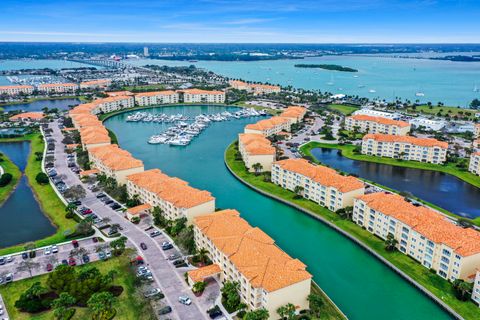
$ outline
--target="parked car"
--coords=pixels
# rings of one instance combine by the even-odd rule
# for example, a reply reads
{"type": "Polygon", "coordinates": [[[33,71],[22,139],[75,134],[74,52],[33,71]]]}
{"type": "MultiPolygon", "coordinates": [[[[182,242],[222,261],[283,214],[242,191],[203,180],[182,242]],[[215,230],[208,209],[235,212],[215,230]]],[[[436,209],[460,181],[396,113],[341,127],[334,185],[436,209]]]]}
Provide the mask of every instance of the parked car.
{"type": "Polygon", "coordinates": [[[49,262],[46,266],[46,271],[49,272],[53,270],[53,265],[50,263],[49,262]]]}
{"type": "Polygon", "coordinates": [[[207,311],[208,314],[211,319],[214,319],[223,315],[223,313],[218,306],[219,305],[215,305],[215,306],[207,311]]]}
{"type": "Polygon", "coordinates": [[[175,260],[181,258],[181,255],[177,253],[173,254],[172,253],[169,257],[168,255],[168,260],[175,260]]]}
{"type": "Polygon", "coordinates": [[[170,306],[166,306],[162,308],[158,311],[159,316],[160,315],[162,315],[167,314],[172,312],[172,308],[170,306]]]}
{"type": "Polygon", "coordinates": [[[28,253],[27,252],[23,252],[22,255],[22,259],[24,259],[24,260],[28,258],[28,253]]]}
{"type": "Polygon", "coordinates": [[[68,265],[68,261],[65,259],[63,259],[61,263],[64,265],[68,265]]]}
{"type": "Polygon", "coordinates": [[[162,249],[166,251],[167,250],[169,250],[173,248],[173,245],[171,244],[165,244],[167,245],[162,245],[162,249]]]}
{"type": "Polygon", "coordinates": [[[179,302],[185,305],[189,305],[193,302],[191,300],[188,296],[184,295],[183,295],[178,298],[178,300],[179,302]]]}
{"type": "Polygon", "coordinates": [[[140,246],[142,250],[147,250],[147,245],[146,244],[142,242],[141,244],[140,242],[140,246]]]}
{"type": "Polygon", "coordinates": [[[105,252],[106,258],[111,258],[112,256],[112,255],[111,251],[107,251],[105,252]]]}
{"type": "Polygon", "coordinates": [[[5,275],[4,279],[4,283],[9,283],[13,281],[13,273],[9,273],[5,275]]]}
{"type": "Polygon", "coordinates": [[[75,258],[71,257],[70,257],[68,261],[68,265],[72,266],[76,266],[76,262],[75,258]]]}
{"type": "Polygon", "coordinates": [[[98,238],[97,237],[93,237],[92,240],[95,244],[96,243],[98,242],[98,238]]]}
{"type": "Polygon", "coordinates": [[[51,248],[51,252],[54,253],[58,253],[58,246],[57,245],[53,245],[51,248]]]}
{"type": "Polygon", "coordinates": [[[102,202],[103,201],[106,205],[109,205],[113,203],[114,201],[108,198],[103,198],[102,202]]]}
{"type": "Polygon", "coordinates": [[[6,256],[5,259],[7,263],[9,263],[13,261],[13,257],[10,255],[8,256],[6,256]]]}
{"type": "Polygon", "coordinates": [[[44,255],[50,255],[52,251],[51,252],[51,247],[46,247],[44,250],[44,255]]]}
{"type": "Polygon", "coordinates": [[[110,208],[114,209],[112,210],[116,210],[122,207],[117,203],[114,203],[110,205],[110,208]]]}
{"type": "Polygon", "coordinates": [[[175,266],[179,266],[186,263],[185,262],[183,259],[179,259],[174,261],[173,260],[173,265],[175,266]]]}
{"type": "Polygon", "coordinates": [[[86,263],[90,262],[90,259],[88,255],[83,255],[82,258],[83,262],[86,263]]]}
{"type": "Polygon", "coordinates": [[[0,257],[0,265],[4,265],[6,262],[6,261],[5,257],[0,257]]]}
{"type": "Polygon", "coordinates": [[[100,260],[105,260],[106,258],[106,256],[104,252],[102,251],[101,250],[98,254],[100,260]]]}
{"type": "Polygon", "coordinates": [[[161,290],[158,288],[153,288],[149,290],[145,292],[144,291],[144,296],[145,298],[149,298],[159,294],[161,294],[161,290]]]}
{"type": "Polygon", "coordinates": [[[71,242],[74,248],[78,248],[79,246],[79,244],[77,240],[72,240],[72,242],[71,242]]]}
{"type": "Polygon", "coordinates": [[[96,197],[97,198],[99,199],[105,197],[107,196],[102,192],[101,192],[97,194],[96,197]]]}
{"type": "Polygon", "coordinates": [[[155,230],[155,231],[150,232],[150,237],[151,237],[153,238],[158,236],[162,234],[161,233],[159,230],[155,230]]]}

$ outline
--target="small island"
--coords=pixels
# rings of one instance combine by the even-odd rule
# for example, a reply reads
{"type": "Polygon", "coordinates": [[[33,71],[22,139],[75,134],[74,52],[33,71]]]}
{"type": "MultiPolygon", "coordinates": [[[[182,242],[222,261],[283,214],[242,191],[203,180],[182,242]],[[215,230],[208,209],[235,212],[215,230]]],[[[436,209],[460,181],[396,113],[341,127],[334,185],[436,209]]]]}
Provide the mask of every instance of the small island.
{"type": "Polygon", "coordinates": [[[327,64],[295,64],[294,66],[298,68],[319,68],[327,70],[332,70],[346,72],[358,72],[358,70],[352,68],[340,66],[341,65],[327,64]]]}

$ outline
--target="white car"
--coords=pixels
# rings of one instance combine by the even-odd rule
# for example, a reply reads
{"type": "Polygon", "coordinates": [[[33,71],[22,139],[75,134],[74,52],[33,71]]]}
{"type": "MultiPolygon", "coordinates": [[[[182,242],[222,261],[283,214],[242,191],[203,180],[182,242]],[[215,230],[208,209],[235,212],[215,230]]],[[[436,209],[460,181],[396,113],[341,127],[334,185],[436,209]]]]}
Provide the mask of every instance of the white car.
{"type": "Polygon", "coordinates": [[[58,253],[58,246],[57,245],[53,245],[51,248],[51,252],[54,253],[58,253]]]}
{"type": "Polygon", "coordinates": [[[50,255],[51,253],[51,247],[48,247],[44,249],[44,255],[50,255]]]}
{"type": "Polygon", "coordinates": [[[13,261],[13,258],[10,254],[8,257],[7,255],[5,259],[7,263],[9,263],[13,261]]]}
{"type": "Polygon", "coordinates": [[[181,303],[185,305],[191,305],[192,301],[191,300],[188,296],[184,295],[185,296],[180,296],[178,300],[181,303]]]}

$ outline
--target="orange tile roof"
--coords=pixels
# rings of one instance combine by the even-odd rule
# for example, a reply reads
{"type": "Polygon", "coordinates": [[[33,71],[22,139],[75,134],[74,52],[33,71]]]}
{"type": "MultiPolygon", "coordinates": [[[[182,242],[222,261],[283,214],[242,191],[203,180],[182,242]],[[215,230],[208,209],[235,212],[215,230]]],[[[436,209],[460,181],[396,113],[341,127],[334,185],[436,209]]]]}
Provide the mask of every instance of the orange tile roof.
{"type": "Polygon", "coordinates": [[[80,145],[78,144],[67,144],[66,147],[68,149],[74,149],[78,147],[80,145]]]}
{"type": "Polygon", "coordinates": [[[136,97],[146,97],[162,95],[172,95],[176,94],[176,92],[171,90],[164,90],[166,91],[162,91],[144,92],[135,94],[136,97]]]}
{"type": "Polygon", "coordinates": [[[182,92],[186,94],[190,94],[194,95],[201,94],[211,94],[215,95],[224,94],[224,92],[222,91],[209,90],[193,89],[185,89],[183,90],[178,90],[178,92],[182,92]]]}
{"type": "Polygon", "coordinates": [[[106,84],[111,83],[111,80],[109,79],[96,79],[98,80],[93,80],[81,82],[80,84],[83,85],[91,85],[106,84]]]}
{"type": "Polygon", "coordinates": [[[124,95],[114,95],[116,96],[111,96],[104,98],[95,100],[93,103],[97,105],[97,106],[101,104],[106,103],[118,101],[123,100],[129,100],[134,98],[132,96],[124,95]]]}
{"type": "Polygon", "coordinates": [[[477,157],[475,156],[480,156],[480,151],[476,151],[478,152],[475,152],[471,155],[474,156],[477,157]]]}
{"type": "Polygon", "coordinates": [[[25,113],[21,113],[13,116],[8,119],[11,121],[22,120],[26,119],[37,120],[43,119],[45,117],[42,112],[27,112],[25,113]]]}
{"type": "Polygon", "coordinates": [[[127,212],[133,215],[136,215],[141,213],[147,210],[151,209],[151,205],[147,204],[140,204],[140,205],[130,208],[127,209],[127,212]]]}
{"type": "Polygon", "coordinates": [[[322,185],[326,186],[333,187],[342,192],[348,192],[364,188],[364,185],[362,181],[354,177],[341,175],[333,169],[319,165],[314,165],[303,159],[288,159],[274,162],[274,165],[278,165],[283,169],[303,175],[322,185]]]}
{"type": "Polygon", "coordinates": [[[72,131],[77,131],[77,129],[75,128],[64,128],[61,130],[67,132],[72,131]]]}
{"type": "Polygon", "coordinates": [[[449,247],[462,256],[468,256],[480,253],[480,233],[474,229],[468,228],[462,228],[454,224],[438,213],[430,209],[423,206],[416,206],[404,200],[402,196],[395,194],[380,192],[359,196],[357,199],[364,201],[367,206],[386,215],[390,216],[408,225],[414,230],[437,244],[441,243],[449,247]]]}
{"type": "Polygon", "coordinates": [[[302,281],[310,279],[312,277],[306,270],[306,266],[300,261],[292,258],[274,244],[274,240],[258,228],[250,226],[247,221],[241,218],[237,210],[223,210],[211,214],[194,217],[194,223],[206,237],[212,241],[217,249],[224,253],[235,266],[237,270],[243,274],[249,281],[252,286],[256,288],[262,288],[269,292],[275,291],[302,281]]]}
{"type": "Polygon", "coordinates": [[[280,89],[280,87],[279,86],[264,84],[249,84],[247,85],[253,88],[268,89],[276,90],[274,89],[280,89]]]}
{"type": "Polygon", "coordinates": [[[239,143],[241,144],[248,154],[253,155],[267,155],[276,154],[276,149],[271,146],[271,142],[262,135],[260,134],[246,133],[242,133],[244,134],[239,134],[239,143]]]}
{"type": "Polygon", "coordinates": [[[203,281],[206,278],[218,274],[222,271],[219,266],[220,265],[214,264],[210,264],[212,265],[205,266],[194,270],[188,271],[188,276],[192,279],[194,283],[203,281]]]}
{"type": "Polygon", "coordinates": [[[297,106],[291,106],[286,109],[280,114],[280,117],[295,118],[299,118],[304,116],[307,111],[307,109],[303,107],[297,106]]]}
{"type": "Polygon", "coordinates": [[[188,185],[188,183],[178,178],[170,177],[162,172],[158,169],[153,169],[127,176],[127,179],[139,187],[155,194],[160,198],[180,208],[191,208],[215,199],[210,192],[194,188],[188,185]]]}
{"type": "Polygon", "coordinates": [[[47,88],[60,86],[69,87],[77,86],[77,84],[73,83],[51,83],[47,84],[41,84],[37,86],[40,88],[47,88]]]}
{"type": "Polygon", "coordinates": [[[352,115],[354,116],[346,117],[359,121],[369,121],[379,123],[379,124],[390,125],[401,127],[407,127],[411,125],[407,122],[403,121],[394,120],[387,118],[374,116],[364,115],[352,115]]]}
{"type": "Polygon", "coordinates": [[[141,167],[143,166],[143,162],[133,157],[129,152],[118,147],[118,145],[110,144],[110,145],[95,147],[89,149],[89,155],[97,159],[105,166],[115,171],[124,170],[141,167]]]}
{"type": "Polygon", "coordinates": [[[261,131],[270,129],[276,126],[286,123],[290,121],[288,118],[278,117],[271,117],[273,118],[261,120],[254,124],[249,124],[245,126],[246,129],[255,130],[261,131]]]}
{"type": "Polygon", "coordinates": [[[404,136],[384,134],[368,134],[363,137],[363,141],[370,139],[381,142],[390,142],[407,143],[420,146],[431,147],[438,147],[446,149],[448,148],[448,143],[444,142],[431,138],[418,138],[410,136],[404,136]]]}
{"type": "Polygon", "coordinates": [[[132,92],[128,91],[116,91],[112,92],[107,92],[105,93],[109,96],[133,96],[134,94],[132,92]]]}
{"type": "Polygon", "coordinates": [[[82,171],[80,172],[80,176],[87,176],[95,174],[98,174],[99,172],[99,170],[97,169],[90,169],[92,170],[88,170],[82,171]]]}
{"type": "Polygon", "coordinates": [[[110,137],[107,135],[88,135],[90,136],[82,137],[82,143],[86,144],[84,145],[101,144],[110,143],[110,137]]]}
{"type": "Polygon", "coordinates": [[[0,86],[0,90],[15,89],[32,89],[35,87],[28,85],[8,85],[6,86],[0,86]]]}

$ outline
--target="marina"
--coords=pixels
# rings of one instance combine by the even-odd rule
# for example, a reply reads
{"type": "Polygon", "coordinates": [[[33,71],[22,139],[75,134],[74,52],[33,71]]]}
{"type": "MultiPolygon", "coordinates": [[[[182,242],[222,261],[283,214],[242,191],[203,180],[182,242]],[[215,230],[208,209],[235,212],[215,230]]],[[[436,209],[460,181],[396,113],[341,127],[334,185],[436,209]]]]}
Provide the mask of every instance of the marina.
{"type": "Polygon", "coordinates": [[[189,116],[182,114],[177,114],[171,115],[164,113],[157,114],[146,112],[136,112],[126,117],[126,122],[138,122],[164,124],[170,124],[163,133],[152,135],[148,140],[148,144],[165,144],[175,146],[187,146],[197,136],[201,134],[212,122],[221,122],[236,119],[252,117],[268,116],[265,110],[258,111],[252,108],[229,112],[225,111],[219,113],[207,114],[203,113],[195,116],[189,116]]]}

